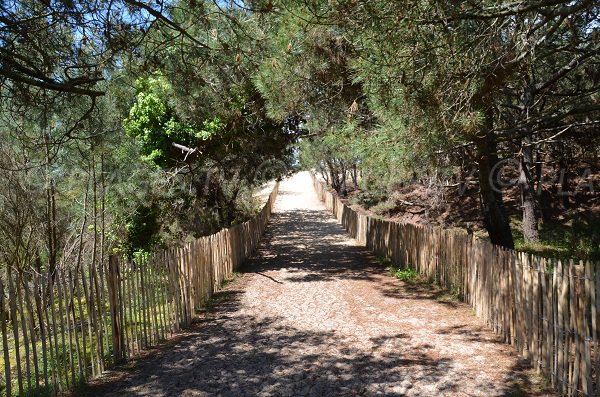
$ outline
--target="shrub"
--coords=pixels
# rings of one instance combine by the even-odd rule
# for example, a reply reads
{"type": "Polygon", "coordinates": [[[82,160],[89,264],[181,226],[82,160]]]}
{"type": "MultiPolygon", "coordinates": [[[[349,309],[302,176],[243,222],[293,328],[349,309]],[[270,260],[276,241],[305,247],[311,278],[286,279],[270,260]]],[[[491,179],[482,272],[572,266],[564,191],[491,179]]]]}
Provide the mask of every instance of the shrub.
{"type": "Polygon", "coordinates": [[[371,209],[374,213],[378,215],[382,215],[387,214],[391,212],[396,208],[396,204],[394,201],[388,200],[380,203],[372,207],[371,209]]]}
{"type": "Polygon", "coordinates": [[[419,273],[414,269],[410,268],[400,269],[396,268],[392,268],[391,271],[393,276],[404,282],[408,282],[416,280],[419,275],[419,273]]]}

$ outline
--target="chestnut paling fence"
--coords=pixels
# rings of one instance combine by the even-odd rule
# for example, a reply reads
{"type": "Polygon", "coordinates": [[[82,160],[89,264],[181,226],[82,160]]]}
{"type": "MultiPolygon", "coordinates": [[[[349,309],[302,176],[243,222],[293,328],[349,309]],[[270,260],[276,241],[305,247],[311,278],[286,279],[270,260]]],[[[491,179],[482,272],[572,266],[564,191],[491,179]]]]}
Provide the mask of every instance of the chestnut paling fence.
{"type": "Polygon", "coordinates": [[[53,275],[30,272],[7,272],[0,277],[0,324],[3,350],[1,396],[52,394],[75,387],[80,383],[100,375],[107,368],[135,356],[148,347],[158,344],[183,327],[189,326],[194,316],[243,260],[247,258],[257,246],[267,224],[278,190],[277,183],[261,212],[249,221],[196,240],[181,247],[163,250],[135,263],[111,256],[106,264],[88,269],[79,268],[59,269],[53,275]]]}
{"type": "Polygon", "coordinates": [[[474,239],[466,233],[437,228],[392,222],[357,213],[326,188],[313,174],[314,186],[319,197],[352,237],[375,253],[389,258],[395,265],[412,268],[446,288],[456,291],[464,301],[472,306],[477,316],[532,363],[533,367],[545,374],[555,389],[564,395],[600,395],[600,314],[600,267],[597,263],[545,258],[502,248],[482,240],[474,239]]]}

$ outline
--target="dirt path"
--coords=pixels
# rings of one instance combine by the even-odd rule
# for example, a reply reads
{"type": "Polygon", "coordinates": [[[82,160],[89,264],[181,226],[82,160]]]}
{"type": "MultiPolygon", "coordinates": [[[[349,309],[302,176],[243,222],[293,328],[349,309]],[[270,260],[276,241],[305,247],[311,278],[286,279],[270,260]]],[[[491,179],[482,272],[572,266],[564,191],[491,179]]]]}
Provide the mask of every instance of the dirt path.
{"type": "Polygon", "coordinates": [[[130,396],[199,396],[212,395],[235,396],[334,396],[375,395],[408,396],[471,395],[475,396],[528,395],[538,386],[530,384],[530,373],[523,369],[512,348],[499,342],[494,334],[482,328],[467,306],[435,300],[436,292],[429,287],[405,285],[394,278],[363,248],[357,247],[316,198],[308,174],[302,173],[282,183],[273,218],[264,242],[256,256],[244,266],[242,276],[219,295],[220,302],[188,333],[177,338],[146,358],[83,391],[81,395],[130,396]]]}

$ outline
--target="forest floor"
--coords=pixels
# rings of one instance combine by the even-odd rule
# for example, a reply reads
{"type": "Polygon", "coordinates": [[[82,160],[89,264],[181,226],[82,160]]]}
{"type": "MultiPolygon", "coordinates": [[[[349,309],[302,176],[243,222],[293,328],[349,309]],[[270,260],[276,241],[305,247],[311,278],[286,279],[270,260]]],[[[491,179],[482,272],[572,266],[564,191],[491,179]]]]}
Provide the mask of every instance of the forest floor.
{"type": "MultiPolygon", "coordinates": [[[[592,179],[573,178],[570,194],[563,197],[556,193],[556,184],[548,183],[544,185],[543,193],[538,199],[542,216],[539,223],[540,243],[525,243],[522,231],[521,197],[518,188],[514,186],[503,190],[503,198],[506,211],[510,221],[513,236],[517,250],[539,254],[550,257],[559,256],[600,261],[600,194],[597,187],[600,183],[599,176],[592,179]]],[[[358,212],[392,221],[411,224],[440,226],[449,229],[472,230],[478,238],[488,239],[482,218],[478,184],[472,179],[464,186],[441,187],[434,184],[427,186],[417,182],[396,186],[389,196],[375,196],[350,184],[348,196],[341,199],[358,212]]]]}
{"type": "Polygon", "coordinates": [[[467,305],[441,298],[442,292],[429,285],[404,283],[397,279],[364,248],[356,245],[319,202],[307,173],[301,173],[281,183],[274,214],[263,243],[257,253],[240,269],[241,273],[215,297],[209,308],[190,329],[137,361],[116,370],[77,393],[82,396],[338,396],[373,395],[404,396],[488,396],[549,395],[544,390],[544,381],[529,369],[510,346],[504,344],[475,317],[467,305]]]}

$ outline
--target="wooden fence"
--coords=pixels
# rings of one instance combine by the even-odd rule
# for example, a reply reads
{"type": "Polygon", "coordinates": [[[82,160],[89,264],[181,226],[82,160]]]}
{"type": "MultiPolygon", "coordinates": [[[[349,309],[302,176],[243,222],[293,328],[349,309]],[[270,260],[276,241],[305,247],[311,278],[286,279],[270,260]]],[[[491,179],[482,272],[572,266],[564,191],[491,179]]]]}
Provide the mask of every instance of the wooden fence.
{"type": "Polygon", "coordinates": [[[600,396],[600,266],[596,263],[546,258],[505,249],[458,231],[386,221],[357,213],[332,193],[313,175],[315,189],[319,197],[352,237],[377,254],[387,257],[397,266],[412,268],[442,286],[458,293],[464,301],[472,306],[476,314],[493,330],[531,361],[532,366],[546,376],[556,390],[565,395],[600,396]]]}
{"type": "Polygon", "coordinates": [[[16,274],[8,272],[0,277],[0,318],[3,352],[3,380],[0,395],[50,395],[73,387],[87,380],[101,375],[106,368],[122,362],[159,343],[183,327],[189,326],[195,314],[220,287],[242,261],[248,257],[257,246],[267,224],[278,190],[277,183],[261,212],[251,220],[209,236],[200,238],[184,246],[154,253],[147,259],[133,263],[111,256],[107,264],[90,269],[60,269],[53,275],[23,272],[16,274]]]}

